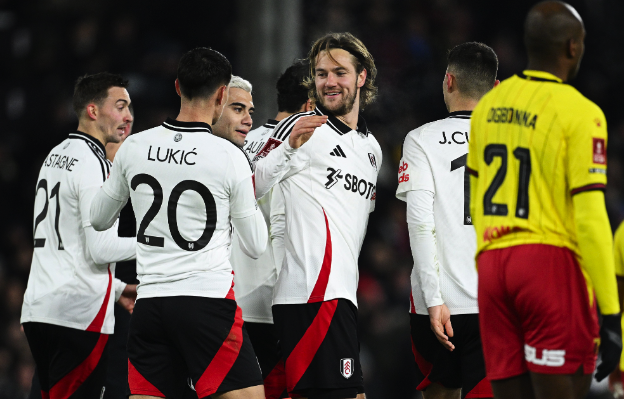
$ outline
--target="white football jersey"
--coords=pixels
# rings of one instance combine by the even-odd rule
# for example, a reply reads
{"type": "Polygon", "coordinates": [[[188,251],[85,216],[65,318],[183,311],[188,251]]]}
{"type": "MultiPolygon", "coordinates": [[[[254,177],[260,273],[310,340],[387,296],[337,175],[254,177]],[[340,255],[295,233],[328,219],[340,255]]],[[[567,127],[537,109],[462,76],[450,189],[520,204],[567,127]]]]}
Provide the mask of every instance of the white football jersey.
{"type": "MultiPolygon", "coordinates": [[[[470,194],[469,177],[465,168],[467,156],[470,127],[470,111],[459,111],[452,113],[445,119],[426,124],[408,133],[404,143],[399,170],[399,183],[396,195],[400,199],[406,201],[406,192],[414,190],[426,190],[434,193],[434,216],[437,257],[439,265],[439,284],[442,298],[452,314],[478,313],[477,298],[477,272],[474,258],[476,251],[476,235],[469,212],[470,194]]],[[[422,290],[418,283],[418,276],[414,267],[411,276],[412,296],[411,313],[428,314],[422,290]]]]}
{"type": "Polygon", "coordinates": [[[197,296],[219,298],[232,297],[233,272],[229,260],[229,249],[231,241],[231,217],[243,218],[253,215],[257,209],[253,189],[251,165],[243,150],[227,140],[213,135],[210,125],[199,122],[184,122],[168,119],[162,125],[128,137],[116,155],[110,177],[102,188],[109,197],[121,201],[131,198],[137,222],[137,250],[138,298],[176,296],[197,296]]]}
{"type": "MultiPolygon", "coordinates": [[[[382,161],[381,147],[367,128],[364,120],[360,116],[357,131],[350,128],[330,113],[327,123],[316,129],[310,140],[300,147],[287,165],[287,169],[279,184],[284,196],[285,214],[285,256],[275,289],[273,304],[289,304],[318,302],[341,298],[347,299],[357,306],[356,292],[359,278],[358,261],[361,247],[366,231],[369,214],[374,209],[377,177],[382,161]]],[[[277,126],[273,135],[259,155],[256,167],[270,169],[276,162],[279,151],[272,157],[269,150],[286,141],[296,121],[305,115],[323,115],[327,112],[318,106],[314,111],[296,114],[285,119],[277,126]]]]}
{"type": "MultiPolygon", "coordinates": [[[[278,274],[269,235],[266,251],[257,259],[250,258],[242,251],[240,241],[235,228],[232,235],[232,243],[230,259],[235,275],[234,280],[235,284],[234,288],[237,303],[242,309],[244,322],[273,323],[271,308],[274,287],[278,274]]],[[[274,129],[278,122],[274,120],[270,120],[262,126],[249,132],[246,138],[243,149],[252,160],[264,146],[272,134],[274,129]]],[[[257,201],[268,227],[270,224],[270,209],[272,193],[271,191],[257,201]]]]}
{"type": "MultiPolygon", "coordinates": [[[[114,294],[113,279],[116,264],[96,264],[88,252],[84,230],[89,225],[89,211],[91,201],[108,176],[111,166],[105,155],[105,149],[101,142],[89,135],[75,130],[48,154],[40,171],[37,183],[34,213],[34,250],[30,274],[22,308],[21,322],[40,322],[112,335],[114,328],[114,294]]],[[[117,223],[112,228],[117,229],[117,223]]]]}

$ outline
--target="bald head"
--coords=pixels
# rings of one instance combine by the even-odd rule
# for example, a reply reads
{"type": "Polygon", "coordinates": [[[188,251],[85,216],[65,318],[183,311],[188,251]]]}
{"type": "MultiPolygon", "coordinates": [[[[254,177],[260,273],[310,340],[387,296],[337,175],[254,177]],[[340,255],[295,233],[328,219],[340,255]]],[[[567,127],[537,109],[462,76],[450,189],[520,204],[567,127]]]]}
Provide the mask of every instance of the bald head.
{"type": "MultiPolygon", "coordinates": [[[[563,59],[570,61],[572,69],[577,69],[583,52],[584,26],[581,17],[575,9],[566,3],[558,1],[544,1],[533,6],[527,16],[525,23],[525,45],[528,53],[529,59],[541,63],[558,63],[563,59]]],[[[574,71],[571,70],[572,76],[574,71]]]]}

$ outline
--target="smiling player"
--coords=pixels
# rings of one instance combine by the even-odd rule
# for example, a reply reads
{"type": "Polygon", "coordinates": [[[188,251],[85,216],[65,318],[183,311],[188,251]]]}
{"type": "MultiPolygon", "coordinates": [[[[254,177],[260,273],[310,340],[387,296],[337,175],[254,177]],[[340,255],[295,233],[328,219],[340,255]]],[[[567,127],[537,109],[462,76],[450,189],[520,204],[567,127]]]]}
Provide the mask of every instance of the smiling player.
{"type": "Polygon", "coordinates": [[[252,117],[254,110],[252,95],[251,96],[252,87],[251,83],[238,76],[232,76],[229,88],[229,95],[227,104],[224,108],[221,118],[213,125],[214,134],[230,141],[241,148],[244,145],[247,134],[250,130],[253,122],[252,117]]]}

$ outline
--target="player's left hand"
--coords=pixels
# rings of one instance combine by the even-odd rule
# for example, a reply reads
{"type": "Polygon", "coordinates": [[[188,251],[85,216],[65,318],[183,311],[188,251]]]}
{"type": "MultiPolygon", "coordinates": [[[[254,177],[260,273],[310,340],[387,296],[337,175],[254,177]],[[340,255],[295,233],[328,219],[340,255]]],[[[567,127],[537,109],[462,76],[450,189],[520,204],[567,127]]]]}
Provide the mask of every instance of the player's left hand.
{"type": "Polygon", "coordinates": [[[614,314],[610,315],[603,315],[600,331],[601,345],[600,343],[601,362],[598,366],[595,376],[596,380],[600,381],[607,377],[619,364],[622,351],[622,339],[621,316],[620,314],[614,314]]]}
{"type": "Polygon", "coordinates": [[[448,308],[444,303],[443,305],[433,306],[428,308],[429,317],[430,317],[431,328],[439,342],[449,351],[453,351],[455,347],[451,341],[450,343],[449,337],[453,337],[454,333],[450,319],[450,312],[448,308]],[[448,335],[445,334],[445,330],[448,335]]]}
{"type": "Polygon", "coordinates": [[[134,308],[137,295],[137,289],[136,291],[137,285],[135,284],[127,284],[122,293],[117,303],[119,304],[131,314],[132,314],[134,308]]]}

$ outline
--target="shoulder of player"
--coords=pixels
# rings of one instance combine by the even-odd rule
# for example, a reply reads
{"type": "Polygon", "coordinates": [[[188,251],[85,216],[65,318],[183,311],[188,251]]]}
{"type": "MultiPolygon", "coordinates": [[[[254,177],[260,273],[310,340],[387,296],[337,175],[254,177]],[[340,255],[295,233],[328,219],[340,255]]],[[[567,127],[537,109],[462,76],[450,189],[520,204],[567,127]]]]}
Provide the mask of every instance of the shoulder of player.
{"type": "MultiPolygon", "coordinates": [[[[69,139],[72,145],[75,143],[72,152],[80,157],[75,164],[75,169],[78,173],[75,175],[82,175],[88,173],[98,177],[105,181],[110,173],[111,163],[106,157],[102,145],[93,137],[82,134],[81,135],[70,133],[69,139]]],[[[62,143],[54,149],[62,150],[65,144],[62,143]]]]}
{"type": "Polygon", "coordinates": [[[251,130],[247,133],[246,139],[248,142],[251,141],[258,139],[264,136],[270,137],[269,133],[273,132],[275,128],[266,124],[251,130]]]}
{"type": "Polygon", "coordinates": [[[253,173],[253,167],[251,161],[244,150],[244,149],[238,146],[232,142],[226,139],[216,136],[212,136],[217,139],[215,144],[221,147],[225,153],[227,153],[229,158],[234,162],[243,162],[247,165],[253,173]]]}
{"type": "Polygon", "coordinates": [[[439,133],[440,129],[443,129],[445,124],[449,123],[449,119],[447,118],[442,119],[430,122],[410,131],[406,136],[405,141],[406,145],[409,142],[420,143],[423,139],[432,134],[439,133]]]}
{"type": "Polygon", "coordinates": [[[291,115],[279,122],[275,128],[271,137],[278,140],[283,141],[289,136],[296,122],[302,117],[316,115],[315,111],[310,111],[308,112],[302,112],[291,115]]]}
{"type": "Polygon", "coordinates": [[[594,114],[598,111],[602,115],[602,111],[600,107],[586,97],[574,87],[567,84],[562,84],[556,92],[557,98],[556,104],[562,107],[561,111],[575,115],[579,115],[578,112],[585,112],[594,114]],[[569,112],[568,110],[573,110],[573,112],[569,112]]]}

